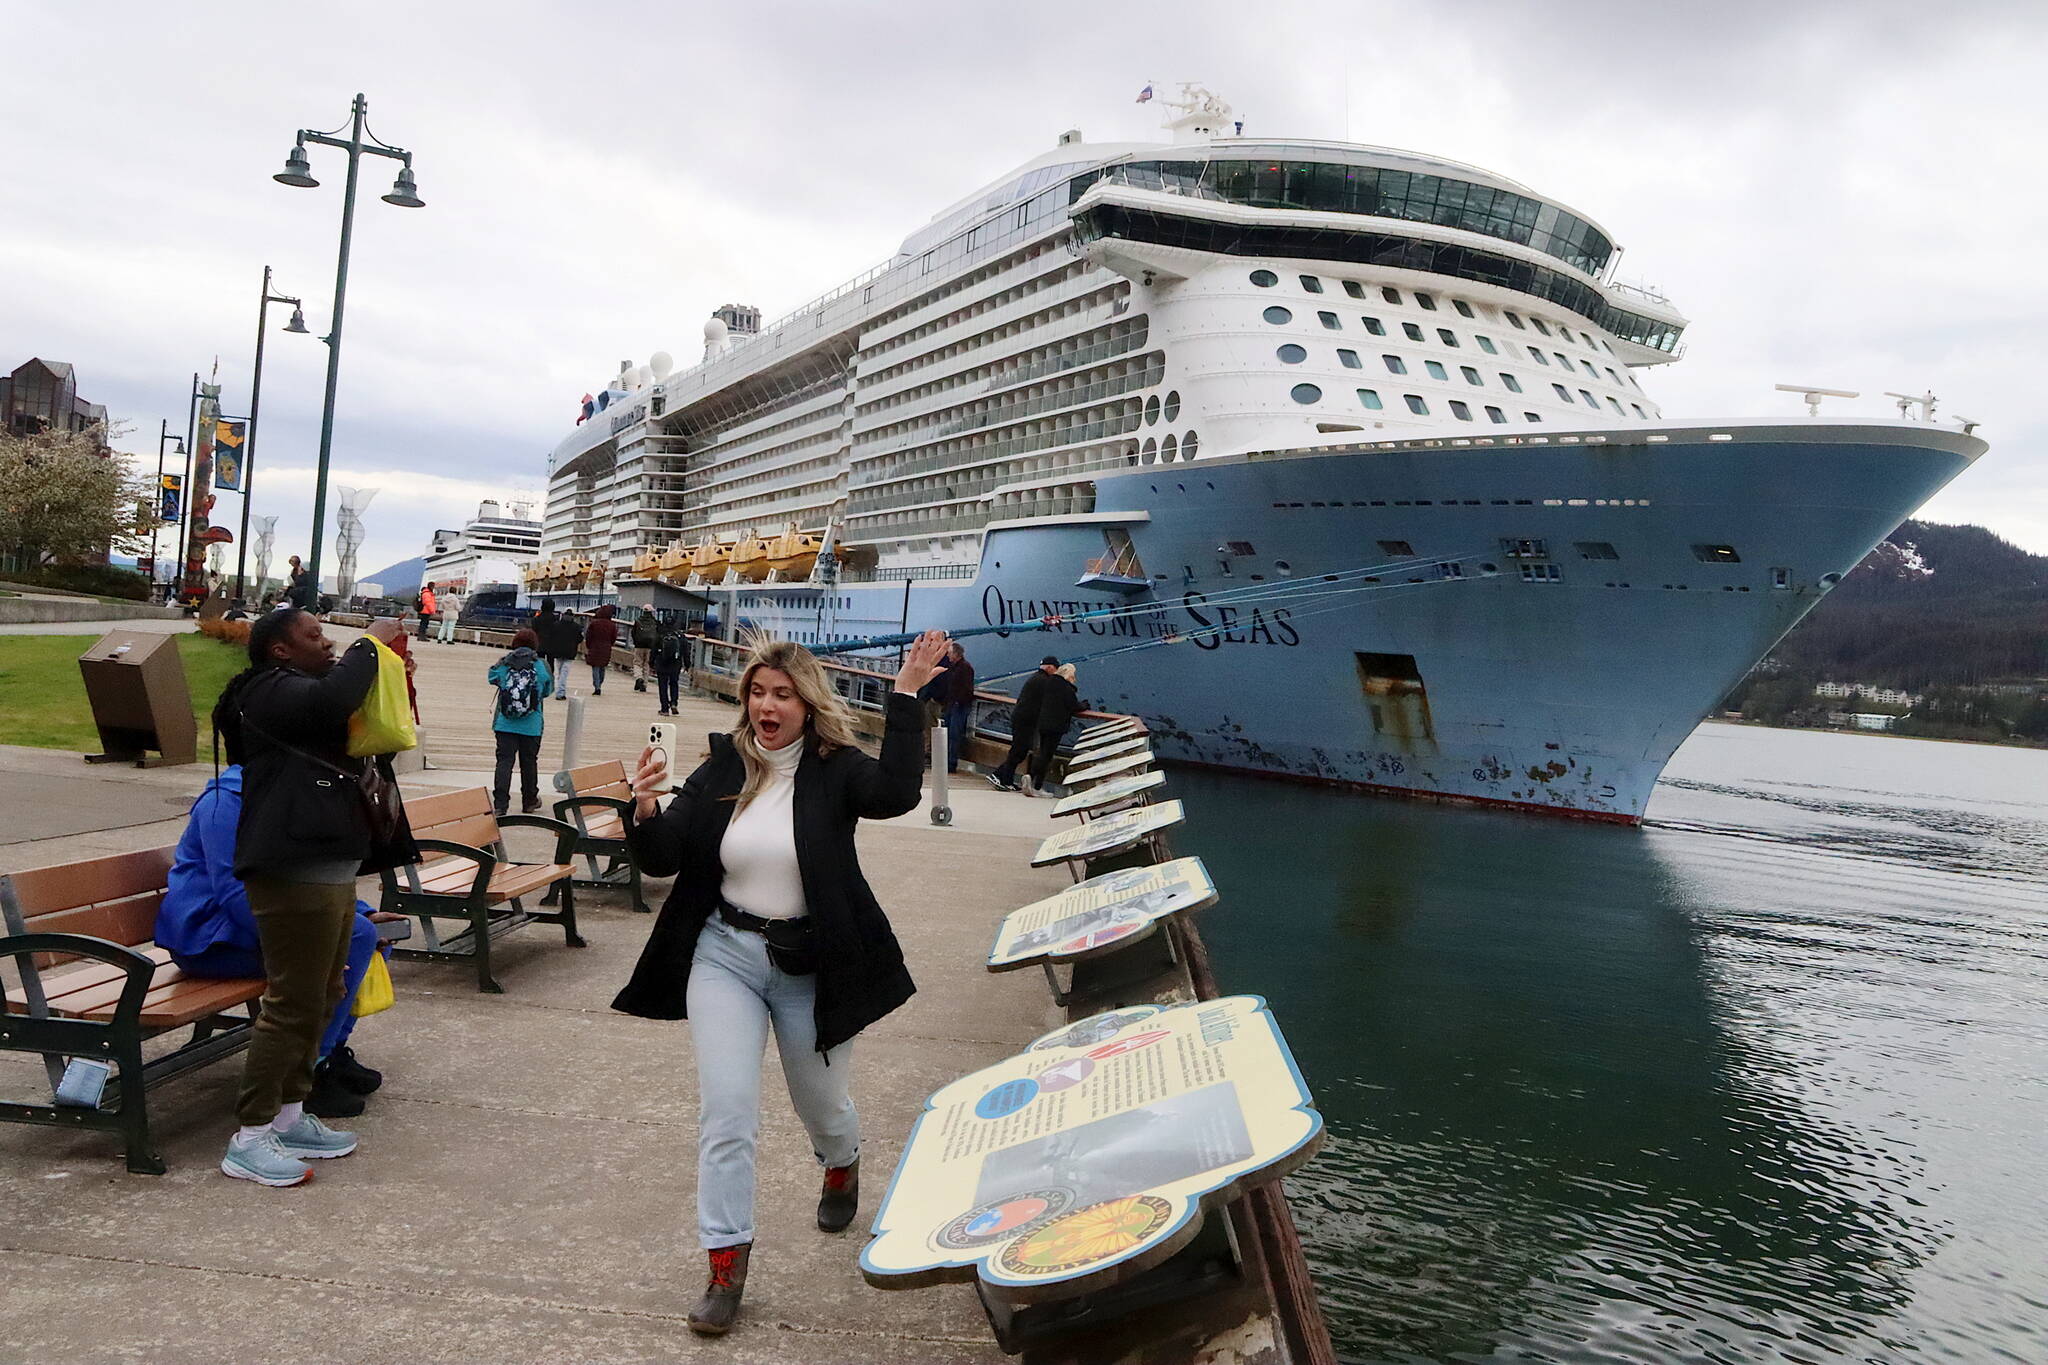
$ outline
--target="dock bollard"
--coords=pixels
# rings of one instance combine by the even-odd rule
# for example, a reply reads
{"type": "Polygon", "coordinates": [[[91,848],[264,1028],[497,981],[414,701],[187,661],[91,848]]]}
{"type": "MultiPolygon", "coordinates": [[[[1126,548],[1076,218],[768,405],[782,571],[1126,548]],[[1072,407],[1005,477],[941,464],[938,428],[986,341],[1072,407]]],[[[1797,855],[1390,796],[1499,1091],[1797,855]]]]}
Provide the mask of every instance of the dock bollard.
{"type": "Polygon", "coordinates": [[[950,736],[941,722],[933,727],[931,744],[932,784],[932,802],[930,817],[932,824],[943,826],[950,825],[953,815],[949,802],[948,741],[950,736]]]}
{"type": "Polygon", "coordinates": [[[580,742],[584,716],[584,700],[579,697],[572,697],[567,700],[568,713],[564,728],[564,744],[562,769],[566,771],[577,767],[576,758],[580,742]]]}

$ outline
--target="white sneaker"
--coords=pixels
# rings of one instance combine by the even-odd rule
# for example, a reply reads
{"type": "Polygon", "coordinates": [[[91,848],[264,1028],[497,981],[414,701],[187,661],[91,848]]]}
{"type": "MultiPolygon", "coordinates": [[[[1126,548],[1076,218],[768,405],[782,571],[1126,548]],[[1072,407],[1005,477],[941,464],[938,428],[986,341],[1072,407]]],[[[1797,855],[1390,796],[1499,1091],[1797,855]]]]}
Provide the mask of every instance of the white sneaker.
{"type": "Polygon", "coordinates": [[[219,1169],[228,1176],[274,1187],[291,1187],[310,1180],[313,1172],[306,1162],[287,1152],[274,1129],[246,1139],[238,1134],[231,1139],[219,1169]]]}

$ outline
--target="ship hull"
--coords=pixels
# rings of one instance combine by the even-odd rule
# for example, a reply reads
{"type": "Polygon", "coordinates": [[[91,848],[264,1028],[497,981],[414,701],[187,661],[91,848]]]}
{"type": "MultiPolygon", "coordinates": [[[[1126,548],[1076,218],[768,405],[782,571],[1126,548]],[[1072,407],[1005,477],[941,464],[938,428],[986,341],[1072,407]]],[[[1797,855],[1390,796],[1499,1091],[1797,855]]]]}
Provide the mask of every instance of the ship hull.
{"type": "Polygon", "coordinates": [[[756,591],[733,600],[736,622],[814,640],[923,628],[992,629],[965,642],[982,680],[1028,671],[1047,652],[1078,662],[1080,692],[1097,708],[1144,716],[1162,759],[1285,778],[1623,822],[1640,821],[1668,756],[1771,646],[1879,541],[1984,448],[1972,438],[1909,424],[1731,427],[1611,441],[1389,442],[1341,451],[1284,452],[1154,466],[1099,478],[1093,514],[990,528],[973,582],[843,585],[809,597],[756,591]],[[1079,585],[1112,529],[1128,536],[1152,587],[1135,592],[1079,585]],[[1074,619],[1111,608],[1127,609],[1114,619],[1074,619]]]}

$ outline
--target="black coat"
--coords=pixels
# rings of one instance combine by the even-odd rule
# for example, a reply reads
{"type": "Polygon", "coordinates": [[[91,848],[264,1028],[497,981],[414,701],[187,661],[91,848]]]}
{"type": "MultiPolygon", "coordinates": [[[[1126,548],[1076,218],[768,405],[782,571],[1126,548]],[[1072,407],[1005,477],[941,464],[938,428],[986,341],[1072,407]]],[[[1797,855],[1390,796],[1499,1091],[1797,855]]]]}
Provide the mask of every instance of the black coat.
{"type": "MultiPolygon", "coordinates": [[[[794,779],[793,820],[799,872],[819,951],[815,1011],[817,1049],[827,1051],[901,1006],[915,991],[892,928],[860,871],[854,833],[859,818],[889,819],[914,809],[921,797],[923,757],[920,707],[913,697],[891,692],[879,761],[851,747],[821,757],[809,736],[794,779]]],[[[629,981],[613,1001],[613,1009],[645,1018],[686,1018],[686,992],[697,937],[718,903],[723,874],[719,849],[745,777],[744,763],[729,735],[713,734],[710,757],[692,774],[675,800],[649,822],[629,823],[628,840],[643,873],[677,878],[629,981]]]]}
{"type": "MultiPolygon", "coordinates": [[[[242,721],[238,756],[244,767],[242,807],[238,821],[234,873],[289,877],[291,867],[310,861],[356,859],[365,873],[418,861],[417,850],[403,821],[394,844],[375,848],[356,775],[365,761],[347,755],[348,719],[367,696],[377,677],[378,655],[367,637],[350,646],[328,672],[317,677],[289,668],[272,668],[250,679],[237,699],[242,721]]],[[[388,777],[389,759],[379,759],[388,777]]]]}
{"type": "Polygon", "coordinates": [[[1087,704],[1079,697],[1075,684],[1056,674],[1049,677],[1038,710],[1036,726],[1038,733],[1059,736],[1064,735],[1076,716],[1087,709],[1087,704]]]}
{"type": "Polygon", "coordinates": [[[1027,678],[1020,689],[1012,711],[1012,733],[1018,736],[1036,731],[1039,712],[1050,681],[1058,680],[1057,673],[1049,673],[1040,668],[1027,678]]]}

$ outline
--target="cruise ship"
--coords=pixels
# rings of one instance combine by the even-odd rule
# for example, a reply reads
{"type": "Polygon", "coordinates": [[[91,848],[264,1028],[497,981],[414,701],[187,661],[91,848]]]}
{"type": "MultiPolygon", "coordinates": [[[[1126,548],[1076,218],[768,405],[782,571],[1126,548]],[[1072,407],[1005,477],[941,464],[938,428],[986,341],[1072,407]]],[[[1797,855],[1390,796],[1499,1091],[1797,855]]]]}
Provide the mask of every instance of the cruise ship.
{"type": "Polygon", "coordinates": [[[1820,391],[1803,417],[1668,419],[1643,381],[1682,356],[1686,318],[1666,297],[1615,280],[1618,247],[1594,218],[1498,174],[1437,157],[1349,143],[1252,136],[1213,93],[1184,86],[1161,143],[1089,144],[1078,133],[930,219],[888,261],[772,324],[731,305],[706,322],[701,364],[623,364],[552,453],[538,590],[583,591],[608,581],[623,599],[694,612],[727,638],[749,628],[837,647],[933,626],[960,633],[983,680],[1020,676],[1048,652],[1078,663],[1083,697],[1146,718],[1165,759],[1409,795],[1638,822],[1666,759],[1714,705],[1872,546],[1987,449],[1973,434],[1935,421],[1934,398],[1900,401],[1897,419],[1819,415],[1820,391]]]}
{"type": "Polygon", "coordinates": [[[496,500],[483,500],[476,515],[459,529],[436,528],[422,561],[422,583],[433,583],[439,591],[468,595],[498,587],[517,587],[523,580],[525,567],[540,549],[542,526],[529,516],[531,503],[514,502],[509,507],[496,500]]]}

